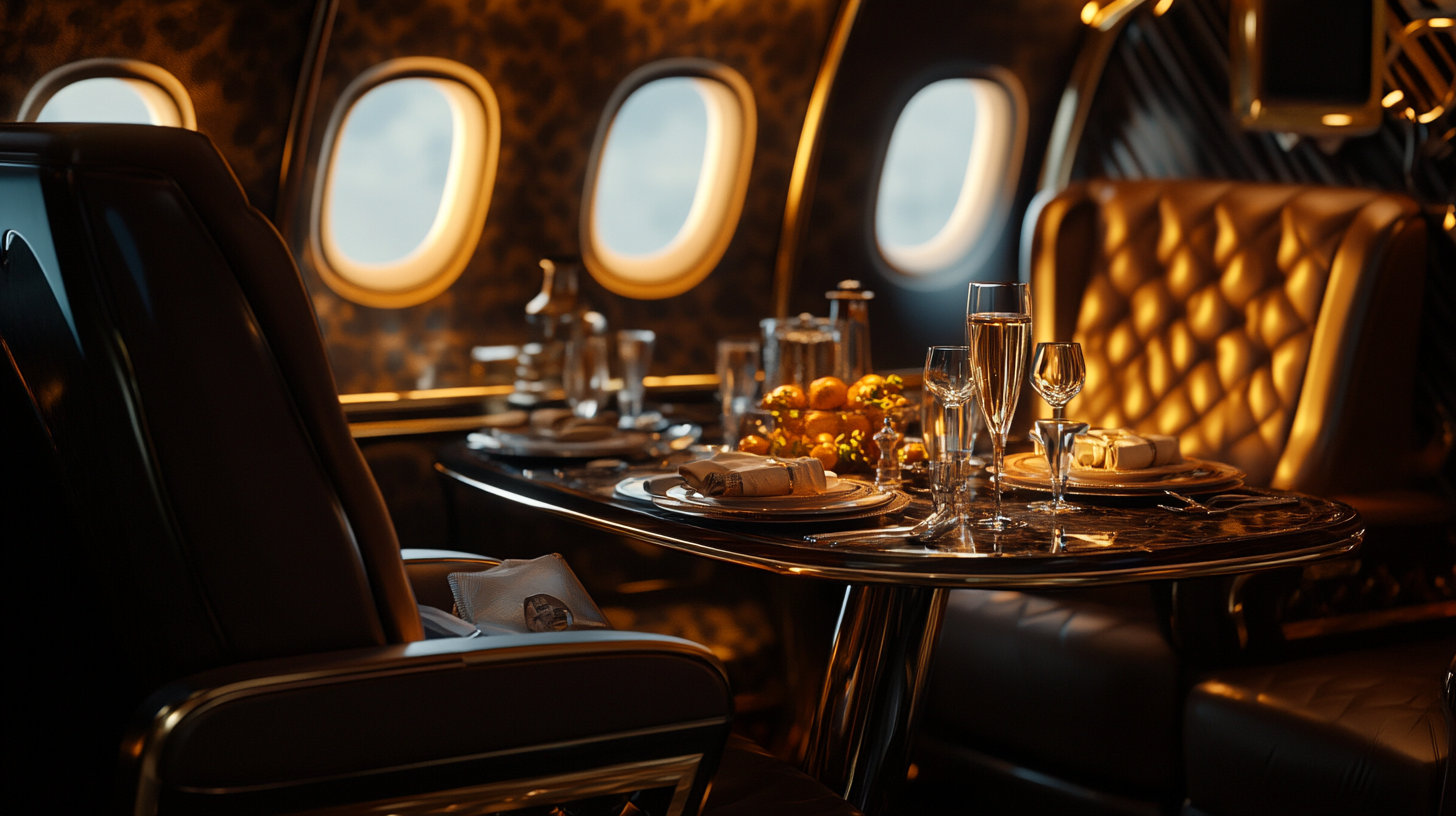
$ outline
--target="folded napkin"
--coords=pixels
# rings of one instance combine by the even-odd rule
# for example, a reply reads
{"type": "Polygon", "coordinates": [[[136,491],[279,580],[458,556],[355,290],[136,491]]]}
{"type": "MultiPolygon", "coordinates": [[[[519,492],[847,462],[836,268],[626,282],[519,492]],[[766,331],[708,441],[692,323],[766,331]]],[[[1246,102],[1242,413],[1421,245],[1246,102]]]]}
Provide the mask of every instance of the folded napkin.
{"type": "Polygon", "coordinates": [[[1098,469],[1124,471],[1138,470],[1183,462],[1178,437],[1153,434],[1137,434],[1127,429],[1099,429],[1077,436],[1073,451],[1074,466],[1083,469],[1098,469]]]}
{"type": "Polygon", "coordinates": [[[616,431],[618,417],[616,413],[606,412],[590,418],[576,417],[570,409],[545,408],[537,410],[531,414],[530,425],[534,433],[539,437],[564,442],[580,442],[595,441],[612,436],[616,431]]]}
{"type": "Polygon", "coordinates": [[[827,478],[822,463],[815,458],[775,459],[747,453],[729,452],[680,466],[679,474],[688,485],[703,495],[713,497],[751,497],[823,494],[827,489],[827,478]]]}

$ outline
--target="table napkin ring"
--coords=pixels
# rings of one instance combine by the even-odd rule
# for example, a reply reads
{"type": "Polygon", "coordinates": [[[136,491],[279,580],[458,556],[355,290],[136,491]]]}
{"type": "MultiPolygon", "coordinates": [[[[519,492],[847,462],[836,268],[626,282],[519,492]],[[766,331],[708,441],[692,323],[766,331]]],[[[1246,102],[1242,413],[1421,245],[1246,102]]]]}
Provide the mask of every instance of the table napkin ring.
{"type": "Polygon", "coordinates": [[[501,634],[613,628],[561,556],[555,553],[534,559],[504,561],[497,567],[481,572],[449,574],[448,578],[460,617],[476,626],[484,634],[501,634]]]}

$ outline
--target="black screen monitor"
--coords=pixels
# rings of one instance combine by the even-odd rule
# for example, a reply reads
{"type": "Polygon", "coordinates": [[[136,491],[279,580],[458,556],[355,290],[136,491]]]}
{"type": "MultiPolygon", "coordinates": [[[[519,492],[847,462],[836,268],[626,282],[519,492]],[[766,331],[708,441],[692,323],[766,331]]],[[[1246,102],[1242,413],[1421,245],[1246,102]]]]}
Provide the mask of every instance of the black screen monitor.
{"type": "Polygon", "coordinates": [[[1231,5],[1231,82],[1234,110],[1244,127],[1322,135],[1332,134],[1353,135],[1371,132],[1379,126],[1381,115],[1380,99],[1384,49],[1383,2],[1372,0],[1235,0],[1231,5]]]}

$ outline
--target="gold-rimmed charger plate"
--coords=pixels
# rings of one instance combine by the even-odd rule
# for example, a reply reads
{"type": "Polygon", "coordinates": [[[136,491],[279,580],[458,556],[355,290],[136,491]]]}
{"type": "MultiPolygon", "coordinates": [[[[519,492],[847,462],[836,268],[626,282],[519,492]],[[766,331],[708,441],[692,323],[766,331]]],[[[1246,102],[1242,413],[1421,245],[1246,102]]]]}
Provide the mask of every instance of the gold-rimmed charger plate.
{"type": "Polygon", "coordinates": [[[878,492],[866,483],[840,480],[824,494],[754,497],[706,497],[684,484],[667,488],[664,498],[683,504],[708,509],[749,512],[776,513],[819,513],[875,507],[890,500],[891,494],[878,492]]]}
{"type": "Polygon", "coordinates": [[[654,497],[653,503],[661,509],[684,515],[707,519],[762,523],[816,523],[864,519],[901,511],[911,502],[910,497],[896,491],[885,495],[889,498],[884,503],[870,507],[857,509],[827,508],[816,512],[792,511],[780,511],[762,512],[719,507],[715,508],[687,504],[670,498],[654,497]]]}
{"type": "MultiPolygon", "coordinates": [[[[1229,489],[1241,485],[1246,474],[1238,468],[1227,464],[1187,457],[1182,463],[1139,471],[1090,473],[1074,469],[1068,476],[1066,491],[1069,495],[1118,497],[1138,497],[1162,494],[1166,489],[1181,492],[1229,489]]],[[[1010,455],[1005,458],[1005,481],[1006,485],[1050,493],[1048,466],[1044,456],[1031,452],[1010,455]]]]}

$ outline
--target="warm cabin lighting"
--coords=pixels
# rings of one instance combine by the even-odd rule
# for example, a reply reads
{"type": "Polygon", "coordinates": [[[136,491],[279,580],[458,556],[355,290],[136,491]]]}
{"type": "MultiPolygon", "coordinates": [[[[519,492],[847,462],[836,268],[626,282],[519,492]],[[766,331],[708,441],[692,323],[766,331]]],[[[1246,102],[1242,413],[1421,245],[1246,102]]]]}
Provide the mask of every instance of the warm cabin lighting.
{"type": "Polygon", "coordinates": [[[373,392],[369,393],[339,394],[339,400],[341,404],[392,402],[401,400],[401,394],[394,392],[373,392]]]}
{"type": "Polygon", "coordinates": [[[1382,100],[1383,107],[1390,108],[1404,99],[1404,94],[1402,90],[1396,89],[1387,94],[1382,100]]]}
{"type": "Polygon", "coordinates": [[[1440,29],[1449,28],[1456,26],[1456,19],[1450,18],[1431,18],[1427,20],[1427,25],[1431,28],[1436,28],[1440,29]]]}
{"type": "Polygon", "coordinates": [[[1244,27],[1245,40],[1251,44],[1256,41],[1257,25],[1257,16],[1254,11],[1250,10],[1245,14],[1244,27]]]}
{"type": "Polygon", "coordinates": [[[1346,114],[1327,114],[1321,117],[1322,124],[1329,126],[1336,127],[1349,126],[1353,121],[1353,116],[1346,114]]]}
{"type": "Polygon", "coordinates": [[[1443,229],[1449,231],[1456,230],[1456,205],[1450,205],[1442,223],[1443,229]]]}
{"type": "Polygon", "coordinates": [[[1159,0],[1153,11],[1154,16],[1161,16],[1169,10],[1175,0],[1159,0]]]}
{"type": "Polygon", "coordinates": [[[1100,6],[1095,1],[1089,2],[1081,8],[1080,18],[1083,23],[1091,26],[1096,18],[1100,6]]]}
{"type": "Polygon", "coordinates": [[[1438,105],[1431,110],[1423,114],[1416,116],[1416,121],[1423,124],[1429,123],[1437,119],[1445,112],[1445,108],[1438,105]]]}

